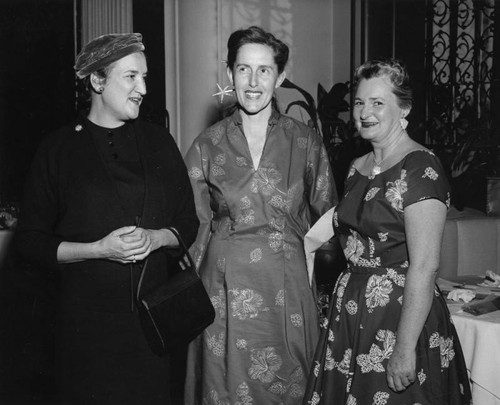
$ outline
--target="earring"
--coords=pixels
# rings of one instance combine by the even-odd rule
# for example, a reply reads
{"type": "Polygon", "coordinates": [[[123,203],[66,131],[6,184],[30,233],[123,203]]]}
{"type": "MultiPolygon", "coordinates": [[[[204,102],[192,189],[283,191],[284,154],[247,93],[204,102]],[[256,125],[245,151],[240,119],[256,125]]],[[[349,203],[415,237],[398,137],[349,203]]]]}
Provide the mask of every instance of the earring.
{"type": "Polygon", "coordinates": [[[408,121],[404,117],[400,119],[400,123],[403,130],[405,130],[408,125],[408,121]]]}
{"type": "Polygon", "coordinates": [[[98,92],[101,93],[104,91],[104,87],[99,87],[98,92]]]}

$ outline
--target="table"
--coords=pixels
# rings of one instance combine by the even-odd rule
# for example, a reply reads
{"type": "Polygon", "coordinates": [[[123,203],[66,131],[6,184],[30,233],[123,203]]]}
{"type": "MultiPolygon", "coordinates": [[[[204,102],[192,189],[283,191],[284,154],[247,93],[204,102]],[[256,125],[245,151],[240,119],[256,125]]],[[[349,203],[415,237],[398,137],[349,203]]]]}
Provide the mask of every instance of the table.
{"type": "MultiPolygon", "coordinates": [[[[472,393],[474,405],[500,405],[500,311],[495,311],[484,315],[476,316],[465,312],[461,309],[462,303],[447,302],[449,309],[460,340],[472,385],[472,393]]],[[[473,284],[474,280],[465,278],[458,281],[473,284]]],[[[444,290],[441,283],[438,280],[438,284],[444,290]]]]}

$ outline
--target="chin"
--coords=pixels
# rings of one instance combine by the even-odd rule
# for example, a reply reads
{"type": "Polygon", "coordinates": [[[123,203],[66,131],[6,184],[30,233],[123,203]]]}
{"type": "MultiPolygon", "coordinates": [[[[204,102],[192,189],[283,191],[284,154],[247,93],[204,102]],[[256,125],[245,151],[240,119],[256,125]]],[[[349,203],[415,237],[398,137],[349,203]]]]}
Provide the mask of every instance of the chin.
{"type": "Polygon", "coordinates": [[[139,114],[139,111],[133,113],[131,113],[127,115],[127,120],[132,120],[138,118],[139,114]]]}

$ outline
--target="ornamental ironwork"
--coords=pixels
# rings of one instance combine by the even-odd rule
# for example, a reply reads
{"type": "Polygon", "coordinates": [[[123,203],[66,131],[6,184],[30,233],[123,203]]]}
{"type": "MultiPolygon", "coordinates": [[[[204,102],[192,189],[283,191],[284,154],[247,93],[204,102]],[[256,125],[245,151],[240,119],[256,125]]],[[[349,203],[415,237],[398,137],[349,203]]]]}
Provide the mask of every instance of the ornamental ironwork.
{"type": "Polygon", "coordinates": [[[495,0],[432,0],[429,4],[427,18],[428,56],[427,61],[429,80],[432,84],[427,97],[427,117],[430,124],[427,140],[429,144],[454,144],[461,141],[470,126],[476,126],[479,121],[489,116],[491,109],[491,99],[490,92],[493,79],[493,41],[495,0]]]}

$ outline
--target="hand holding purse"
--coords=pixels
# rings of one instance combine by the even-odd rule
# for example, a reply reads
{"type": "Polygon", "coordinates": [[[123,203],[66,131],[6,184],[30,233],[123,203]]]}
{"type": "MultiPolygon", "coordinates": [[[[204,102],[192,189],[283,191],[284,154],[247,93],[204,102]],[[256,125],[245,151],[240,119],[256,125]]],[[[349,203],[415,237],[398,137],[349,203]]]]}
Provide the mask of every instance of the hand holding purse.
{"type": "Polygon", "coordinates": [[[168,281],[147,291],[141,292],[142,282],[147,269],[147,260],[143,267],[137,290],[137,298],[142,326],[147,340],[153,352],[159,356],[177,350],[182,346],[186,345],[212,323],[215,317],[215,311],[210,299],[196,271],[194,263],[185,244],[177,230],[173,228],[167,228],[176,236],[179,242],[180,254],[172,262],[176,269],[168,268],[169,274],[173,273],[168,281]]]}

